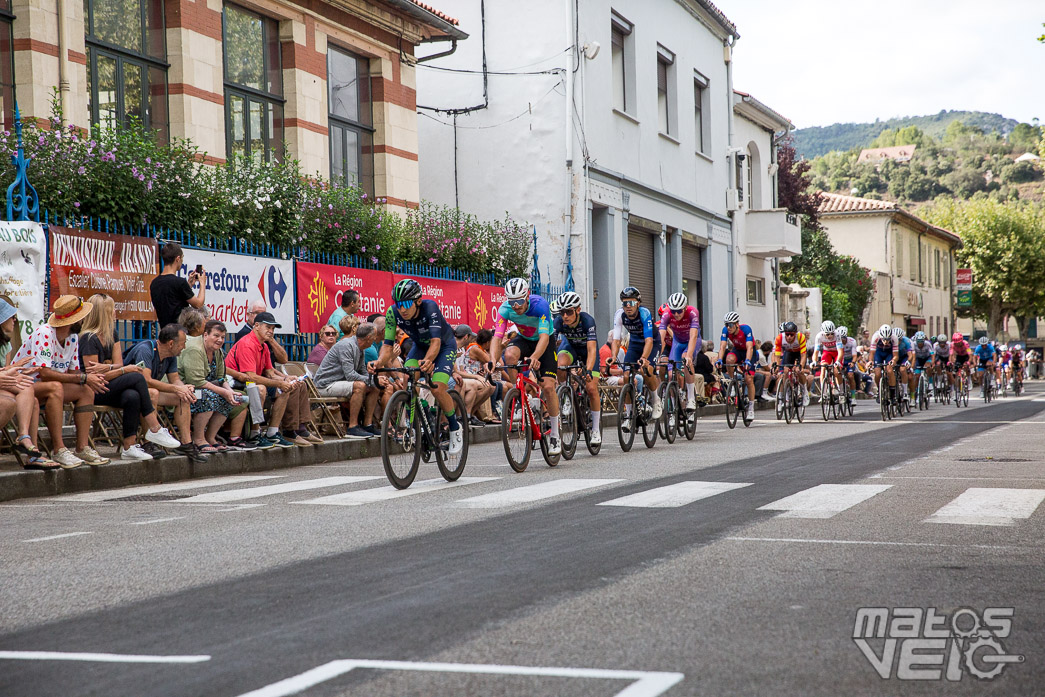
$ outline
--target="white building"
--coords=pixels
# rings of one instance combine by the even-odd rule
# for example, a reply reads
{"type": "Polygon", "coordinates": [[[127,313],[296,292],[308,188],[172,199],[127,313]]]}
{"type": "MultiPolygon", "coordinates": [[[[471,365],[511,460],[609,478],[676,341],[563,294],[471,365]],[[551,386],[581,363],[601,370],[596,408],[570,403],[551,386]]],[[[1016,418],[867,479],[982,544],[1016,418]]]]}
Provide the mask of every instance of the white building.
{"type": "Polygon", "coordinates": [[[747,95],[733,95],[731,57],[738,33],[728,18],[707,0],[584,0],[534,0],[524,3],[441,0],[439,8],[456,17],[469,37],[450,55],[419,63],[418,74],[419,135],[421,191],[423,198],[452,205],[485,218],[499,218],[506,212],[537,227],[540,279],[560,285],[566,279],[568,247],[576,285],[603,330],[608,328],[622,286],[639,286],[646,305],[655,307],[682,288],[701,311],[705,338],[717,337],[723,313],[737,308],[762,339],[775,329],[773,258],[800,253],[798,227],[775,209],[775,152],[772,132],[786,130],[788,122],[747,95]]]}

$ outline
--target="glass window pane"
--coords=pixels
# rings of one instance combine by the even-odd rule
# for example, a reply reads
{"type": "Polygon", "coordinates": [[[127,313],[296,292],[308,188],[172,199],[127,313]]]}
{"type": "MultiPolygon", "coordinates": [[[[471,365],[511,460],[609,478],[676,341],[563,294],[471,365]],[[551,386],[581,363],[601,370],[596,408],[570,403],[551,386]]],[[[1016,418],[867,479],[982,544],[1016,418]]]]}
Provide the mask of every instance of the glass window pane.
{"type": "Polygon", "coordinates": [[[283,143],[283,108],[280,104],[274,103],[268,103],[266,107],[268,111],[268,123],[269,147],[270,153],[266,153],[266,160],[271,154],[278,158],[282,158],[284,154],[283,143]]]}
{"type": "Polygon", "coordinates": [[[360,152],[359,183],[368,196],[374,197],[374,161],[373,134],[368,132],[361,132],[359,137],[360,139],[360,152]]]}
{"type": "Polygon", "coordinates": [[[249,99],[249,120],[248,124],[249,134],[248,151],[252,158],[259,162],[265,158],[265,144],[263,139],[264,133],[262,129],[264,121],[263,116],[263,111],[264,105],[260,102],[249,99]]]}
{"type": "Polygon", "coordinates": [[[267,64],[268,71],[267,76],[267,91],[275,95],[282,96],[281,48],[278,35],[278,26],[276,22],[268,18],[264,19],[265,37],[267,44],[268,59],[267,64]]]}
{"type": "Polygon", "coordinates": [[[168,141],[168,119],[166,70],[153,67],[148,69],[149,101],[147,115],[147,124],[157,135],[159,142],[164,143],[168,141]]]}
{"type": "Polygon", "coordinates": [[[614,29],[612,32],[612,72],[614,108],[624,112],[626,103],[624,59],[624,34],[614,29]]]}
{"type": "Polygon", "coordinates": [[[264,35],[262,19],[256,15],[241,10],[233,6],[226,5],[224,9],[224,29],[225,37],[224,44],[226,81],[263,91],[268,87],[265,74],[264,35]]]}
{"type": "Polygon", "coordinates": [[[147,0],[146,14],[145,37],[146,43],[145,54],[165,60],[165,37],[164,6],[162,0],[147,0]]]}
{"type": "Polygon", "coordinates": [[[96,78],[93,82],[94,96],[97,100],[98,124],[104,128],[115,128],[119,122],[119,116],[117,108],[117,67],[115,58],[102,54],[98,54],[96,60],[97,71],[96,78]]]}
{"type": "Polygon", "coordinates": [[[98,39],[139,53],[143,52],[142,0],[92,0],[94,36],[98,39]]]}
{"type": "Polygon", "coordinates": [[[343,182],[344,172],[344,158],[343,153],[344,141],[343,128],[333,124],[331,124],[329,132],[331,167],[331,180],[336,183],[343,182]]]}
{"type": "Polygon", "coordinates": [[[123,60],[122,66],[123,70],[123,89],[124,109],[122,122],[127,125],[133,120],[140,124],[144,121],[143,103],[144,66],[123,60]]]}
{"type": "Polygon", "coordinates": [[[354,57],[346,53],[336,50],[329,50],[328,55],[328,78],[329,110],[332,115],[352,121],[359,121],[359,95],[357,63],[354,57]]]}
{"type": "MultiPolygon", "coordinates": [[[[9,21],[0,21],[0,115],[3,119],[3,127],[8,129],[14,126],[14,90],[12,26],[9,21]]],[[[7,9],[11,5],[7,3],[7,9]]]]}
{"type": "Polygon", "coordinates": [[[357,57],[357,69],[359,92],[359,122],[368,126],[372,126],[373,122],[372,114],[371,91],[370,63],[367,58],[357,57]]]}
{"type": "Polygon", "coordinates": [[[230,130],[231,152],[235,155],[242,155],[246,153],[245,110],[245,102],[244,98],[238,95],[230,95],[229,101],[230,107],[230,130]]]}

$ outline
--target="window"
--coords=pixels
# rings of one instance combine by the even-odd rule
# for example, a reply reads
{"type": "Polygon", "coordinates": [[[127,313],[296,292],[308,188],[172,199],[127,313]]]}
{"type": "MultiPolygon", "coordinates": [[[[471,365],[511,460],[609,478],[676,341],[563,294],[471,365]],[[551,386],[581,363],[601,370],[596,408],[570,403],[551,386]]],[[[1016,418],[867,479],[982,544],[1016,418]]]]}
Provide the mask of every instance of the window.
{"type": "Polygon", "coordinates": [[[748,304],[761,305],[765,305],[764,288],[764,279],[747,277],[747,300],[748,304]]]}
{"type": "Polygon", "coordinates": [[[705,122],[704,116],[705,110],[705,106],[704,101],[707,97],[707,81],[698,75],[694,80],[694,96],[695,118],[694,122],[696,151],[702,153],[707,153],[706,145],[705,122]]]}
{"type": "Polygon", "coordinates": [[[661,134],[675,136],[677,132],[676,97],[675,91],[674,68],[675,55],[663,47],[658,46],[657,65],[658,109],[658,127],[661,134]]]}
{"type": "Polygon", "coordinates": [[[167,136],[167,67],[165,49],[163,0],[84,0],[89,112],[92,123],[102,128],[120,128],[136,122],[156,131],[164,141],[167,136]]]}
{"type": "Polygon", "coordinates": [[[14,89],[13,32],[12,28],[14,17],[11,13],[11,0],[0,0],[0,118],[3,122],[2,127],[6,129],[14,129],[14,104],[15,100],[14,89]]]}
{"type": "Polygon", "coordinates": [[[622,17],[614,12],[611,16],[612,89],[613,97],[613,108],[619,112],[628,113],[633,109],[634,76],[632,32],[634,26],[622,17]]]}
{"type": "Polygon", "coordinates": [[[746,163],[746,184],[747,188],[746,195],[746,203],[748,210],[754,210],[755,208],[753,199],[755,162],[750,149],[747,154],[746,163]]]}
{"type": "Polygon", "coordinates": [[[910,254],[908,260],[909,280],[913,282],[916,278],[917,268],[919,263],[918,256],[919,244],[916,236],[912,234],[909,238],[909,252],[910,254]]]}
{"type": "Polygon", "coordinates": [[[895,241],[894,245],[895,261],[895,273],[897,278],[902,278],[904,272],[903,255],[904,251],[903,240],[903,232],[897,229],[894,235],[895,241]]]}
{"type": "Polygon", "coordinates": [[[939,249],[935,249],[935,287],[939,288],[941,285],[941,257],[939,249]]]}
{"type": "Polygon", "coordinates": [[[223,38],[226,122],[226,143],[228,156],[244,155],[258,161],[282,154],[283,107],[280,47],[276,22],[233,5],[225,5],[223,12],[223,38]]]}
{"type": "Polygon", "coordinates": [[[373,125],[369,60],[332,47],[328,53],[328,71],[327,75],[329,114],[329,134],[331,153],[331,181],[360,186],[369,196],[373,196],[373,125]]]}

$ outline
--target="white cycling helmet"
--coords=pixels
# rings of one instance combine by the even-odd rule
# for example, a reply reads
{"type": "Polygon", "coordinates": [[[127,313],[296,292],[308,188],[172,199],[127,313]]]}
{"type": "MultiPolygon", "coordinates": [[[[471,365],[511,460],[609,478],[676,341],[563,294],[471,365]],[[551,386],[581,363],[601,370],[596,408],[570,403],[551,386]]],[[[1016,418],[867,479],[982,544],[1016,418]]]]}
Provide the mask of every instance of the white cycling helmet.
{"type": "Polygon", "coordinates": [[[883,338],[891,336],[892,330],[889,324],[883,324],[880,328],[878,332],[883,338]]]}
{"type": "Polygon", "coordinates": [[[730,311],[725,314],[724,319],[725,324],[739,323],[740,317],[738,313],[734,311],[730,311]]]}
{"type": "Polygon", "coordinates": [[[835,324],[829,320],[823,322],[821,326],[821,331],[826,334],[830,334],[835,332],[836,328],[835,324]]]}
{"type": "Polygon", "coordinates": [[[845,326],[840,326],[836,328],[836,332],[839,338],[844,339],[848,337],[848,328],[845,326]]]}
{"type": "Polygon", "coordinates": [[[914,340],[919,342],[923,342],[927,340],[927,336],[924,331],[918,331],[914,336],[914,340]]]}
{"type": "Polygon", "coordinates": [[[529,283],[523,278],[513,278],[506,283],[504,288],[506,295],[509,300],[524,298],[530,295],[529,283]]]}
{"type": "Polygon", "coordinates": [[[905,330],[901,327],[894,327],[892,330],[892,336],[897,339],[905,337],[905,330]]]}
{"type": "Polygon", "coordinates": [[[680,292],[671,295],[667,302],[668,308],[673,311],[683,310],[688,306],[688,299],[686,295],[680,292]]]}
{"type": "Polygon", "coordinates": [[[936,337],[936,341],[939,343],[946,343],[950,340],[949,339],[948,335],[944,334],[941,334],[936,337]]]}
{"type": "Polygon", "coordinates": [[[549,302],[549,309],[552,315],[559,315],[561,308],[557,299],[554,299],[549,302]]]}
{"type": "Polygon", "coordinates": [[[565,309],[580,308],[581,306],[581,298],[576,292],[568,291],[561,294],[557,299],[558,308],[560,312],[565,309]]]}
{"type": "Polygon", "coordinates": [[[981,337],[980,337],[978,341],[979,345],[984,345],[988,344],[989,339],[985,336],[981,337]]]}

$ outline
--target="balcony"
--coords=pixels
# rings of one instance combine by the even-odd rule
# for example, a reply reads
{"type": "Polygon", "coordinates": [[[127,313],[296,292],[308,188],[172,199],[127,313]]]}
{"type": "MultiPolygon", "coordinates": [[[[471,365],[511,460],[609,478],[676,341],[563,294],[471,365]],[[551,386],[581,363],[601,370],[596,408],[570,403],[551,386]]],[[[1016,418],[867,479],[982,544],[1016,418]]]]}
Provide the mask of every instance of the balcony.
{"type": "Polygon", "coordinates": [[[801,232],[797,216],[782,208],[763,210],[749,210],[744,215],[744,253],[758,258],[789,257],[801,254],[801,232]]]}

